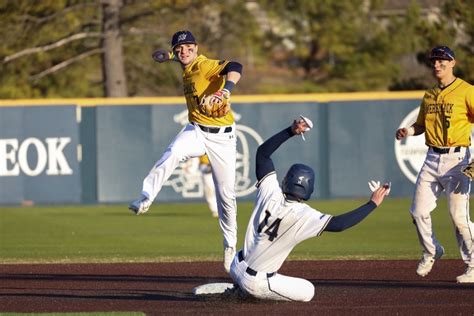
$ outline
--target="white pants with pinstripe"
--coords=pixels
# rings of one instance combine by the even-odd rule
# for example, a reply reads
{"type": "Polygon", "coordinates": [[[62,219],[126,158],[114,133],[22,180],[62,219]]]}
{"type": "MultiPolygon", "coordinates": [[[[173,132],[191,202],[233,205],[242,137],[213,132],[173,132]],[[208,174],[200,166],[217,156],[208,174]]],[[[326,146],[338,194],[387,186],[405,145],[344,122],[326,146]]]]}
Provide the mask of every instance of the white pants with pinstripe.
{"type": "Polygon", "coordinates": [[[230,275],[243,291],[257,298],[262,299],[288,301],[301,301],[306,302],[311,300],[314,295],[314,287],[312,283],[304,279],[286,276],[277,273],[269,274],[262,272],[258,272],[250,274],[248,271],[248,266],[244,260],[239,261],[239,256],[236,255],[231,266],[230,275]]]}
{"type": "Polygon", "coordinates": [[[433,149],[429,149],[423,166],[418,176],[416,184],[416,188],[410,212],[415,223],[420,243],[423,248],[425,254],[434,255],[439,242],[436,238],[432,228],[431,213],[437,206],[437,200],[444,191],[447,197],[449,211],[455,230],[456,239],[464,262],[469,266],[474,267],[474,225],[470,219],[469,208],[470,188],[471,180],[460,172],[461,168],[467,165],[470,160],[470,155],[469,148],[464,147],[456,153],[452,147],[449,153],[437,153],[433,149]]]}

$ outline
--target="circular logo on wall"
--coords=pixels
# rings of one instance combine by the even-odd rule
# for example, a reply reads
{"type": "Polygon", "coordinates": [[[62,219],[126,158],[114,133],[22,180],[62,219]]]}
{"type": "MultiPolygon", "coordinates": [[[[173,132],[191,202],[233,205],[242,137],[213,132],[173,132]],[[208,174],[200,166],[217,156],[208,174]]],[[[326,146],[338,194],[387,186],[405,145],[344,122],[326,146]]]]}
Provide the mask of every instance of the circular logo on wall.
{"type": "MultiPolygon", "coordinates": [[[[428,148],[425,144],[425,139],[424,134],[416,136],[407,137],[399,141],[395,140],[394,149],[397,162],[404,175],[413,183],[416,183],[417,176],[424,162],[428,148]]],[[[415,122],[420,108],[416,108],[408,114],[400,124],[399,128],[403,127],[410,126],[415,122]]],[[[471,154],[474,150],[474,144],[470,145],[471,154]]],[[[474,139],[474,128],[471,132],[471,139],[474,139]]]]}

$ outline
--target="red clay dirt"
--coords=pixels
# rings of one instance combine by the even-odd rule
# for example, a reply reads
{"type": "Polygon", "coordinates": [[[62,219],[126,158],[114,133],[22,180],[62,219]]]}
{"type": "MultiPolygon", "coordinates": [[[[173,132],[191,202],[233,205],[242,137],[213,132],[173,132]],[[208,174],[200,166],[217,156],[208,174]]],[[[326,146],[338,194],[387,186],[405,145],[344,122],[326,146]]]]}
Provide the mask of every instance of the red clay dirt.
{"type": "Polygon", "coordinates": [[[279,314],[306,315],[310,314],[353,315],[383,314],[388,315],[474,315],[474,284],[456,284],[456,276],[464,272],[465,267],[461,260],[439,260],[430,274],[424,278],[418,277],[415,272],[417,262],[412,260],[386,261],[287,261],[279,272],[286,275],[306,278],[315,285],[315,296],[311,302],[279,302],[208,297],[197,297],[192,294],[192,289],[201,284],[219,282],[232,282],[219,262],[169,263],[82,264],[0,264],[0,312],[18,312],[29,313],[52,312],[141,312],[151,315],[205,314],[209,315],[228,314],[253,315],[265,313],[270,315],[279,314]]]}

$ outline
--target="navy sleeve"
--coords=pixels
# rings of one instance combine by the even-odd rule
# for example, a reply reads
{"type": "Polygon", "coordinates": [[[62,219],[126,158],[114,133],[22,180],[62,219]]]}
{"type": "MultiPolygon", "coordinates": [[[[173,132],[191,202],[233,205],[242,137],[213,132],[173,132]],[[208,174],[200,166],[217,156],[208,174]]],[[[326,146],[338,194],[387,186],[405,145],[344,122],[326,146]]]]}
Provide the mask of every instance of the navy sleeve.
{"type": "Polygon", "coordinates": [[[258,147],[256,155],[256,173],[257,181],[259,181],[268,174],[275,170],[271,156],[280,146],[283,143],[294,135],[290,126],[271,137],[258,147]]]}
{"type": "Polygon", "coordinates": [[[221,71],[219,74],[220,76],[225,75],[229,72],[234,71],[239,73],[242,74],[243,66],[243,65],[239,63],[234,61],[230,61],[221,71]]]}
{"type": "Polygon", "coordinates": [[[369,202],[354,210],[337,216],[332,217],[328,224],[324,230],[331,232],[340,232],[345,230],[359,223],[377,207],[377,206],[373,201],[369,201],[369,202]]]}

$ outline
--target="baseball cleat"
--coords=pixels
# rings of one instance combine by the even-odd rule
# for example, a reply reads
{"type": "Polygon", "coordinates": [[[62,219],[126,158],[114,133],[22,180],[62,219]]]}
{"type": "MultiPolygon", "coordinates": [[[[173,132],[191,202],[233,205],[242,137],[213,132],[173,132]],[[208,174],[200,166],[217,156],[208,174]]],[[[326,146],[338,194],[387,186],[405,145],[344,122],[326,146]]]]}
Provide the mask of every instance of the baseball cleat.
{"type": "Polygon", "coordinates": [[[149,209],[152,203],[147,197],[143,196],[139,199],[134,201],[130,204],[128,208],[137,215],[140,215],[147,212],[149,209]]]}
{"type": "Polygon", "coordinates": [[[227,300],[231,299],[240,300],[249,300],[256,299],[244,291],[236,284],[232,287],[230,287],[223,292],[225,293],[222,293],[221,297],[227,300]]]}
{"type": "Polygon", "coordinates": [[[419,276],[424,277],[430,273],[434,264],[435,260],[440,259],[444,254],[444,248],[441,246],[437,247],[437,248],[435,256],[428,255],[424,254],[419,264],[418,263],[417,271],[416,271],[419,276]]]}
{"type": "Polygon", "coordinates": [[[234,247],[225,247],[224,252],[224,267],[226,272],[229,273],[230,271],[231,264],[235,256],[235,254],[236,252],[234,247]]]}
{"type": "Polygon", "coordinates": [[[474,283],[474,267],[468,267],[465,273],[457,277],[456,279],[458,283],[474,283]]]}

